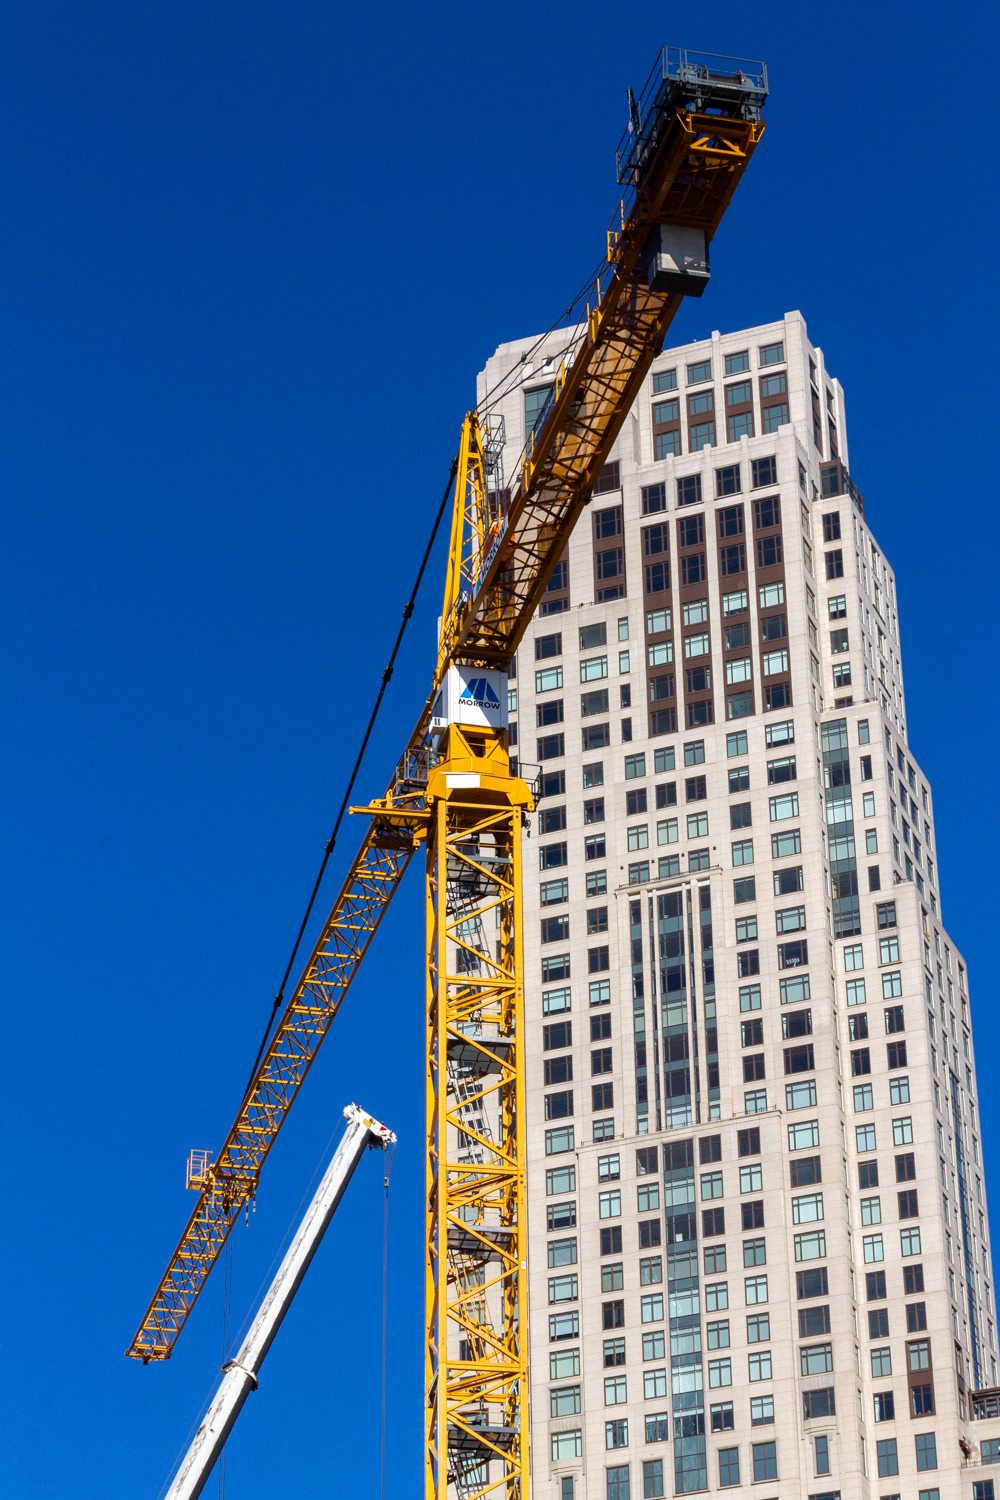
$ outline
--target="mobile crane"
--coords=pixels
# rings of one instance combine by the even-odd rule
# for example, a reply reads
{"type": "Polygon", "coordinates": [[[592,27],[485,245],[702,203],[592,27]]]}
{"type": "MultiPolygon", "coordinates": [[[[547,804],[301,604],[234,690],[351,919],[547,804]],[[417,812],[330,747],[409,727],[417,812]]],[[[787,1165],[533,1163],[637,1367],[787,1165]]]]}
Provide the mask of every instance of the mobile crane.
{"type": "Polygon", "coordinates": [[[709,245],[764,130],[759,115],[768,93],[765,65],[664,47],[638,99],[629,92],[630,121],[616,154],[621,200],[607,235],[606,254],[546,401],[528,437],[511,488],[501,482],[502,428],[488,411],[468,413],[462,427],[438,656],[431,690],[384,797],[356,811],[368,820],[364,837],[215,1162],[201,1164],[198,1202],[127,1354],[146,1363],[167,1359],[239,1213],[255,1194],[264,1161],[413,855],[422,847],[426,864],[426,1498],[444,1500],[451,1482],[466,1500],[503,1489],[508,1500],[528,1500],[527,1314],[520,831],[535,802],[532,788],[511,770],[506,731],[506,671],[684,296],[701,296],[709,278],[709,245]],[[489,948],[475,938],[491,913],[498,941],[489,948]]]}

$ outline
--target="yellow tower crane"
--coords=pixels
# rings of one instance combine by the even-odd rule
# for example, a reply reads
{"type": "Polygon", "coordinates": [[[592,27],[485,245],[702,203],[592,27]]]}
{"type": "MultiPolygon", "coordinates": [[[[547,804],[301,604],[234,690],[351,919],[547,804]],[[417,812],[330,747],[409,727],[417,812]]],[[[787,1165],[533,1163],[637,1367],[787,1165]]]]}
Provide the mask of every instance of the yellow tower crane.
{"type": "Polygon", "coordinates": [[[521,829],[534,804],[532,789],[511,770],[506,731],[506,671],[684,296],[701,294],[709,277],[709,245],[761,136],[760,110],[768,94],[765,65],[665,47],[637,100],[629,90],[630,122],[616,156],[622,199],[607,233],[606,258],[508,490],[498,483],[502,426],[486,413],[469,412],[462,427],[438,655],[431,691],[384,797],[357,811],[368,819],[365,835],[217,1157],[196,1164],[198,1202],[127,1354],[146,1363],[167,1359],[240,1211],[256,1193],[261,1168],[414,852],[425,851],[427,932],[426,1133],[426,1500],[446,1500],[449,1484],[465,1500],[502,1492],[506,1500],[528,1500],[527,1315],[521,829]],[[481,941],[486,921],[497,941],[481,941]]]}

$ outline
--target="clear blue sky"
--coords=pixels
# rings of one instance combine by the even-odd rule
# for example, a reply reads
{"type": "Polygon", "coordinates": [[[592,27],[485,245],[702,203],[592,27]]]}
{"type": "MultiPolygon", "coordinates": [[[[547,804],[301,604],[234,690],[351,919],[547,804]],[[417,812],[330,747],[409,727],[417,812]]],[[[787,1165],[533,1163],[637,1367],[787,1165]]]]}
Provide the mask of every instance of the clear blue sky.
{"type": "MultiPolygon", "coordinates": [[[[187,1149],[219,1144],[234,1112],[442,486],[477,370],[499,342],[547,327],[597,260],[615,197],[613,149],[626,122],[625,85],[642,83],[663,41],[768,60],[772,83],[767,135],[713,249],[713,285],[674,325],[676,341],[801,311],[847,392],[852,469],[898,577],[912,749],[934,782],[945,918],[970,961],[991,1186],[1000,1213],[1000,1117],[988,1086],[1000,1063],[992,952],[997,890],[983,831],[998,824],[994,633],[997,484],[987,445],[997,333],[995,185],[991,179],[996,9],[981,5],[722,3],[700,15],[642,3],[340,6],[271,0],[4,4],[0,4],[0,454],[4,733],[0,745],[6,1054],[3,1487],[7,1497],[155,1498],[221,1359],[222,1287],[211,1283],[169,1365],[142,1369],[121,1356],[194,1201],[182,1189],[187,1149]]],[[[422,895],[416,874],[393,910],[265,1171],[255,1220],[235,1235],[233,1304],[238,1322],[297,1206],[344,1102],[354,1097],[398,1129],[391,1240],[389,1494],[416,1497],[421,1487],[422,895]]],[[[365,1161],[229,1448],[230,1497],[378,1495],[381,1190],[376,1162],[365,1161]]],[[[426,690],[442,570],[437,557],[363,777],[363,793],[378,794],[426,690]]],[[[348,833],[324,896],[331,898],[352,841],[348,833]]]]}

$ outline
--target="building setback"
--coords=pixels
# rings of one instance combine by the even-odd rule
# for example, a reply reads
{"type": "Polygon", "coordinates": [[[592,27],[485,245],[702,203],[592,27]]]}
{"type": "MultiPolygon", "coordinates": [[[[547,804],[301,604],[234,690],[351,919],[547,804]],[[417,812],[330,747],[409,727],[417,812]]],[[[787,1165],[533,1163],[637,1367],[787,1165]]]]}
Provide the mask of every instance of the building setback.
{"type": "MultiPolygon", "coordinates": [[[[542,794],[524,847],[532,1473],[535,1493],[546,1500],[625,1500],[753,1485],[764,1499],[992,1500],[989,1462],[1000,1459],[996,1322],[966,964],[943,925],[931,787],[908,743],[895,581],[850,475],[843,393],[796,312],[778,322],[663,351],[656,361],[522,645],[510,679],[511,753],[542,794]]],[[[509,473],[542,407],[570,333],[501,345],[479,378],[479,401],[500,385],[509,473]]]]}

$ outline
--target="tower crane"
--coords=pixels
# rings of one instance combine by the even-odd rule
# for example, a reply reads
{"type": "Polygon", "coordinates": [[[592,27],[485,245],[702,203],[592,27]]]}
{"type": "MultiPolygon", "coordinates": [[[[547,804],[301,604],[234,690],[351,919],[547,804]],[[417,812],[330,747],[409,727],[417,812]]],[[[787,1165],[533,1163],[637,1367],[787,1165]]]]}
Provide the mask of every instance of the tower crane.
{"type": "Polygon", "coordinates": [[[438,654],[430,692],[383,797],[355,811],[367,820],[361,844],[215,1161],[202,1165],[197,1204],[126,1354],[147,1363],[167,1359],[239,1213],[256,1193],[262,1166],[412,857],[423,850],[426,882],[426,1500],[445,1500],[450,1482],[466,1500],[502,1490],[507,1500],[528,1500],[527,1314],[521,832],[536,793],[511,767],[506,732],[506,671],[684,296],[701,296],[709,277],[709,245],[763,133],[760,112],[768,93],[765,65],[664,47],[639,97],[629,96],[629,124],[616,153],[620,200],[582,320],[572,329],[554,384],[528,438],[509,488],[501,482],[502,426],[489,412],[468,412],[461,433],[438,654]],[[478,940],[485,919],[495,926],[496,946],[478,940]]]}

